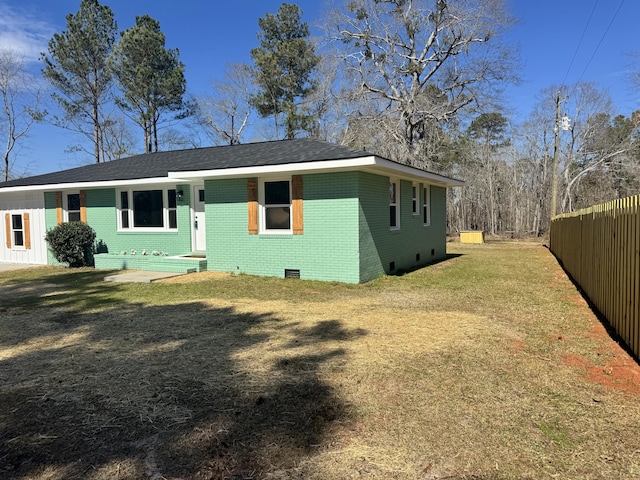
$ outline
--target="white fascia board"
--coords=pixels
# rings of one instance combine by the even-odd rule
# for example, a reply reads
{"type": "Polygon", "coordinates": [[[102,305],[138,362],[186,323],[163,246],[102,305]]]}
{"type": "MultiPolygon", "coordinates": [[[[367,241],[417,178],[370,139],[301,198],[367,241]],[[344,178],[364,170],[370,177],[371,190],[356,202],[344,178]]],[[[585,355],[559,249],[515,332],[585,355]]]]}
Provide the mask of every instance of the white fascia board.
{"type": "Polygon", "coordinates": [[[7,193],[30,192],[40,191],[45,192],[67,190],[74,190],[98,188],[123,187],[125,186],[148,185],[170,184],[174,185],[177,183],[189,183],[189,180],[175,177],[170,178],[166,177],[160,177],[156,178],[148,178],[128,180],[96,181],[98,182],[84,182],[53,184],[20,186],[0,188],[0,195],[7,193]]]}
{"type": "Polygon", "coordinates": [[[393,174],[399,177],[406,177],[423,180],[434,185],[444,187],[461,187],[465,185],[465,182],[427,171],[406,165],[399,164],[382,158],[376,158],[376,167],[393,172],[393,174]]]}
{"type": "Polygon", "coordinates": [[[349,159],[299,163],[294,163],[220,169],[177,172],[169,172],[169,178],[176,177],[194,179],[235,178],[287,173],[292,174],[310,172],[318,173],[358,168],[375,165],[375,157],[369,156],[349,159]]]}
{"type": "Polygon", "coordinates": [[[378,174],[386,174],[424,180],[431,184],[446,187],[464,186],[464,182],[426,171],[373,156],[367,156],[348,159],[302,163],[296,163],[221,169],[174,172],[168,172],[169,178],[195,179],[234,178],[239,178],[282,174],[319,173],[334,172],[346,170],[358,170],[367,171],[378,174]]]}

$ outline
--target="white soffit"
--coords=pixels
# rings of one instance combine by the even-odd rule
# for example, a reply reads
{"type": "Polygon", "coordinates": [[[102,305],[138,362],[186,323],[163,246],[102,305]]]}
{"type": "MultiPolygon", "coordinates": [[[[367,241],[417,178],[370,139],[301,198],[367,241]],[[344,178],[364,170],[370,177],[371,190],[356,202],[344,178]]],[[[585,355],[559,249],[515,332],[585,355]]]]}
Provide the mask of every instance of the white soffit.
{"type": "Polygon", "coordinates": [[[250,176],[261,176],[279,174],[323,173],[357,169],[374,173],[408,177],[425,180],[433,184],[449,187],[463,186],[464,182],[383,159],[373,156],[367,156],[350,159],[334,160],[300,163],[296,163],[220,169],[173,172],[168,172],[169,178],[193,179],[236,178],[242,178],[250,176]]]}
{"type": "MultiPolygon", "coordinates": [[[[180,182],[179,178],[158,177],[154,178],[148,178],[125,180],[97,181],[93,182],[84,182],[37,185],[31,185],[10,187],[0,188],[0,194],[7,193],[25,192],[34,191],[44,191],[42,192],[69,190],[78,190],[82,189],[120,187],[142,185],[156,185],[169,184],[174,185],[180,182]]],[[[188,179],[183,181],[188,184],[188,179]]]]}
{"type": "Polygon", "coordinates": [[[355,169],[372,173],[407,178],[414,180],[423,181],[442,187],[463,187],[465,182],[373,156],[366,156],[347,159],[246,167],[188,171],[180,172],[169,172],[167,177],[162,177],[85,182],[19,186],[0,188],[0,195],[21,192],[51,191],[108,188],[142,185],[156,185],[186,183],[196,180],[220,178],[241,178],[251,176],[260,176],[284,174],[321,173],[344,171],[355,169]]]}

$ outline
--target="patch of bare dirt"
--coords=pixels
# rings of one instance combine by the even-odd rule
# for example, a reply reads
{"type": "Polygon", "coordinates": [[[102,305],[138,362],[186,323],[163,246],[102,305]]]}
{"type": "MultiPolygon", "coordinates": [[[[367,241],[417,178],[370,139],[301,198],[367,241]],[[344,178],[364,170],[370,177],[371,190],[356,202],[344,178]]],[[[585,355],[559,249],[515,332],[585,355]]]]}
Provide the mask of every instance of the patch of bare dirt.
{"type": "Polygon", "coordinates": [[[209,271],[203,271],[205,272],[192,273],[185,275],[158,280],[157,283],[185,284],[192,283],[201,282],[216,279],[222,279],[227,278],[231,275],[230,273],[209,271]]]}
{"type": "Polygon", "coordinates": [[[611,339],[605,327],[600,323],[595,323],[587,335],[587,336],[597,341],[598,346],[594,352],[597,358],[601,359],[602,364],[596,364],[584,356],[573,354],[564,354],[564,364],[580,368],[583,372],[583,376],[593,383],[609,388],[621,391],[640,398],[640,366],[630,354],[625,351],[622,347],[611,339]]]}

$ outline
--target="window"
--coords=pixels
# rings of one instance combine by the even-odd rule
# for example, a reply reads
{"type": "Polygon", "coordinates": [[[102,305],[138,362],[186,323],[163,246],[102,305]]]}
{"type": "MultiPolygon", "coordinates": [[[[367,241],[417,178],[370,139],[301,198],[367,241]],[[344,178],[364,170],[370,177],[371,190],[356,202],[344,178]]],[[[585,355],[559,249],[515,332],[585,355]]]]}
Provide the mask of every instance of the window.
{"type": "Polygon", "coordinates": [[[129,222],[130,211],[129,210],[128,192],[124,191],[120,193],[120,210],[121,224],[121,228],[128,229],[130,225],[129,222]]]}
{"type": "Polygon", "coordinates": [[[390,222],[390,227],[393,231],[400,228],[399,215],[399,203],[398,180],[390,180],[389,189],[389,193],[390,197],[389,200],[390,222]]]}
{"type": "Polygon", "coordinates": [[[247,226],[249,235],[268,234],[281,234],[304,235],[303,196],[303,175],[294,175],[286,180],[277,180],[273,179],[265,180],[254,178],[247,178],[247,226]]]}
{"type": "Polygon", "coordinates": [[[412,186],[412,211],[413,215],[419,215],[419,190],[418,186],[414,183],[412,186]]]}
{"type": "Polygon", "coordinates": [[[177,197],[176,190],[172,190],[168,190],[168,209],[169,229],[177,229],[177,197]]]}
{"type": "Polygon", "coordinates": [[[4,217],[5,227],[5,233],[6,247],[10,249],[14,248],[27,250],[31,248],[30,233],[30,219],[28,211],[21,214],[5,213],[4,217]]]}
{"type": "Polygon", "coordinates": [[[262,190],[263,200],[262,204],[261,227],[264,232],[279,233],[291,233],[291,188],[289,180],[281,180],[279,181],[264,181],[262,190]]]}
{"type": "Polygon", "coordinates": [[[154,230],[163,229],[177,229],[177,197],[175,189],[164,190],[162,189],[154,189],[152,190],[128,190],[120,192],[119,216],[121,229],[150,229],[154,230]]]}
{"type": "Polygon", "coordinates": [[[422,208],[423,222],[425,226],[430,226],[430,189],[428,185],[422,188],[423,192],[422,196],[423,200],[422,208]]]}
{"type": "Polygon", "coordinates": [[[71,193],[66,195],[66,210],[65,210],[67,222],[76,222],[81,221],[81,202],[79,193],[71,193]]]}
{"type": "Polygon", "coordinates": [[[11,217],[11,224],[13,243],[13,247],[25,247],[24,236],[23,216],[19,214],[12,214],[11,217]]]}

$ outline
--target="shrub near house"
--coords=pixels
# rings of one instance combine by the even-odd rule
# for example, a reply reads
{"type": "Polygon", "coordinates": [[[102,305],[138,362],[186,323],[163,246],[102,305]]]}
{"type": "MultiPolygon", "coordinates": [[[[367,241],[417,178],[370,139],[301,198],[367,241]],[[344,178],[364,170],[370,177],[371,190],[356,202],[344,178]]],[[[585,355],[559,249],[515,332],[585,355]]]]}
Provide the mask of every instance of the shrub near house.
{"type": "Polygon", "coordinates": [[[58,262],[66,264],[70,267],[78,267],[89,266],[91,260],[96,233],[90,226],[82,222],[67,222],[58,225],[46,233],[45,239],[53,256],[58,262]]]}

